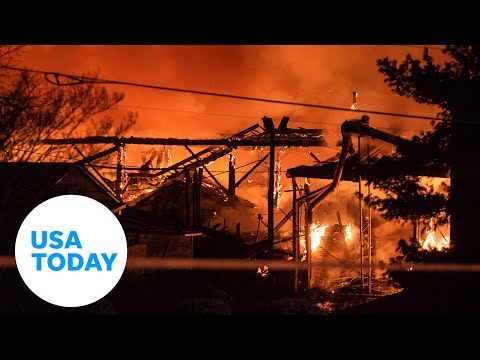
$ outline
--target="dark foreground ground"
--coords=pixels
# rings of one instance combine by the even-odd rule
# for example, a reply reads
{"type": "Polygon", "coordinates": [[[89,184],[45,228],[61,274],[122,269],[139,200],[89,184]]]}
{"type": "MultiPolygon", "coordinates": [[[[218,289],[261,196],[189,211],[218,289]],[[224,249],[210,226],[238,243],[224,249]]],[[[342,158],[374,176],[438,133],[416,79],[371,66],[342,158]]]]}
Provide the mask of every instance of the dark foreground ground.
{"type": "Polygon", "coordinates": [[[278,276],[261,277],[256,272],[228,271],[219,272],[211,271],[125,271],[117,286],[102,299],[93,304],[77,308],[64,308],[49,304],[36,296],[25,286],[16,269],[4,269],[0,281],[0,288],[2,295],[0,299],[0,315],[105,315],[103,314],[134,316],[167,315],[264,315],[287,314],[325,314],[307,297],[294,299],[291,295],[291,274],[283,273],[278,276]]]}
{"type": "Polygon", "coordinates": [[[341,311],[342,314],[384,316],[388,315],[399,316],[463,316],[480,316],[480,274],[473,272],[420,272],[416,273],[406,272],[392,274],[405,287],[404,291],[388,296],[341,311]]]}
{"type": "Polygon", "coordinates": [[[343,295],[343,306],[339,306],[333,311],[327,311],[319,302],[323,300],[324,304],[331,303],[332,297],[327,298],[328,292],[315,289],[302,296],[293,297],[292,274],[287,272],[271,273],[267,278],[250,271],[126,271],[115,288],[102,299],[93,304],[77,308],[64,308],[49,304],[36,296],[25,286],[16,269],[2,269],[0,281],[0,316],[47,315],[73,316],[96,315],[152,316],[231,315],[237,316],[264,315],[309,315],[354,317],[361,316],[444,316],[453,315],[480,316],[480,275],[473,273],[403,273],[396,277],[404,284],[405,289],[390,295],[380,296],[366,300],[360,296],[343,295]]]}

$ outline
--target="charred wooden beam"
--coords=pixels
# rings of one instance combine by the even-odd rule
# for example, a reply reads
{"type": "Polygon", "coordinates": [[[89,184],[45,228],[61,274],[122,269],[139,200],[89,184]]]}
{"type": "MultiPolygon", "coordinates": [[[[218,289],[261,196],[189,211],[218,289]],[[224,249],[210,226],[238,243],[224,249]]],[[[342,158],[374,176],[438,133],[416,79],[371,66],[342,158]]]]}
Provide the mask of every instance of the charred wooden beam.
{"type": "Polygon", "coordinates": [[[292,229],[292,245],[293,259],[295,263],[294,284],[294,294],[298,294],[298,273],[299,251],[300,249],[299,244],[298,221],[298,215],[297,192],[297,186],[296,179],[292,177],[292,187],[293,191],[292,202],[292,209],[291,211],[293,220],[292,229]]]}
{"type": "MultiPolygon", "coordinates": [[[[303,165],[287,169],[286,176],[288,178],[299,177],[304,178],[327,179],[333,179],[338,162],[332,162],[328,163],[325,163],[319,166],[317,165],[311,166],[303,165]]],[[[358,182],[358,174],[356,170],[358,166],[358,155],[347,157],[341,179],[343,181],[358,182]]],[[[410,175],[419,176],[424,176],[449,178],[449,175],[447,170],[437,167],[429,167],[420,169],[410,175]]]]}
{"type": "Polygon", "coordinates": [[[228,189],[228,199],[230,203],[233,203],[235,200],[235,157],[234,153],[230,153],[229,156],[229,168],[228,172],[229,176],[228,189]]]}
{"type": "Polygon", "coordinates": [[[368,120],[348,120],[341,124],[341,131],[343,136],[350,135],[348,136],[355,135],[368,136],[374,138],[393,144],[397,146],[403,144],[412,144],[412,141],[403,138],[399,136],[395,135],[373,128],[368,125],[368,120]]]}
{"type": "Polygon", "coordinates": [[[156,176],[160,176],[170,171],[178,169],[185,164],[197,158],[195,157],[197,156],[198,157],[203,155],[209,152],[213,151],[218,148],[213,146],[205,149],[195,154],[197,155],[193,157],[193,155],[174,164],[167,168],[165,168],[152,175],[156,176]]]}
{"type": "Polygon", "coordinates": [[[187,227],[191,225],[191,217],[190,196],[190,172],[191,171],[187,170],[184,172],[185,176],[185,224],[187,227]]]}
{"type": "MultiPolygon", "coordinates": [[[[113,146],[113,147],[91,156],[85,157],[82,159],[75,162],[76,165],[84,164],[92,162],[100,158],[110,154],[118,150],[118,146],[113,146]]],[[[78,152],[83,156],[84,156],[77,147],[75,147],[77,151],[78,152]]]]}
{"type": "MultiPolygon", "coordinates": [[[[159,138],[121,137],[95,136],[94,137],[53,139],[45,139],[40,143],[54,145],[81,144],[112,144],[116,145],[125,144],[150,145],[167,145],[190,146],[210,146],[212,145],[233,147],[246,146],[270,146],[271,141],[269,137],[250,138],[240,139],[204,139],[170,138],[159,138]]],[[[316,137],[300,137],[280,138],[275,140],[275,146],[305,147],[322,146],[327,144],[321,135],[316,137]]]]}
{"type": "MultiPolygon", "coordinates": [[[[132,173],[128,175],[131,177],[156,177],[164,174],[168,171],[179,170],[179,172],[168,175],[166,179],[176,178],[177,175],[182,171],[187,169],[192,170],[203,166],[228,154],[232,150],[228,148],[220,148],[220,150],[212,152],[210,155],[202,159],[199,159],[198,156],[199,153],[196,153],[197,157],[191,155],[191,158],[199,160],[192,163],[188,164],[184,166],[174,167],[176,165],[172,165],[171,167],[164,169],[160,172],[156,173],[132,173]]],[[[132,170],[136,170],[139,168],[128,168],[132,170]]]]}
{"type": "Polygon", "coordinates": [[[343,226],[342,220],[341,219],[341,215],[339,210],[336,211],[336,212],[338,224],[340,227],[343,226]]]}
{"type": "MultiPolygon", "coordinates": [[[[180,161],[167,168],[161,170],[154,174],[154,176],[159,176],[164,174],[170,171],[175,170],[188,163],[193,160],[197,160],[201,156],[205,155],[209,152],[218,154],[219,150],[217,146],[211,146],[207,148],[198,152],[194,155],[180,161]]],[[[257,124],[249,127],[237,133],[228,139],[236,137],[243,136],[257,129],[260,126],[257,124]]],[[[212,162],[212,159],[208,160],[212,162]]]]}
{"type": "Polygon", "coordinates": [[[278,130],[285,130],[287,128],[288,120],[289,122],[289,117],[283,116],[283,117],[277,129],[278,130]]]}
{"type": "Polygon", "coordinates": [[[121,201],[123,194],[125,190],[125,185],[127,185],[123,183],[123,177],[125,164],[124,159],[125,161],[124,154],[125,148],[125,144],[122,143],[117,146],[115,146],[115,147],[117,151],[117,166],[116,171],[115,190],[117,198],[121,201]]]}
{"type": "MultiPolygon", "coordinates": [[[[288,178],[295,177],[308,178],[329,179],[333,179],[337,166],[338,162],[332,162],[328,163],[324,163],[321,165],[316,165],[312,166],[302,165],[292,168],[287,169],[286,176],[288,178]]],[[[358,182],[358,176],[354,171],[357,165],[358,161],[358,156],[351,156],[346,159],[344,170],[341,179],[343,181],[347,181],[358,182]]]]}
{"type": "Polygon", "coordinates": [[[318,158],[313,152],[309,151],[308,152],[308,153],[314,160],[317,164],[319,164],[323,162],[319,159],[318,158]]]}
{"type": "Polygon", "coordinates": [[[270,139],[269,172],[268,199],[268,247],[271,255],[273,254],[274,242],[274,187],[275,165],[275,145],[276,147],[275,138],[275,133],[272,132],[270,135],[270,139]]]}
{"type": "MultiPolygon", "coordinates": [[[[107,184],[104,180],[105,180],[101,173],[100,173],[94,165],[90,164],[89,163],[89,162],[94,160],[89,159],[89,160],[85,162],[87,166],[89,166],[92,170],[97,176],[97,180],[100,180],[106,187],[106,188],[110,190],[114,193],[114,189],[111,189],[110,185],[107,184]]],[[[75,145],[73,145],[73,148],[78,152],[81,157],[82,155],[83,160],[87,159],[87,158],[79,148],[75,145]]],[[[111,151],[113,152],[117,150],[116,146],[104,151],[111,151]]],[[[104,155],[101,156],[105,156],[105,153],[104,155]]],[[[78,161],[77,164],[79,164],[78,161]]]]}
{"type": "Polygon", "coordinates": [[[268,131],[275,131],[275,127],[273,123],[273,119],[265,116],[262,119],[263,124],[265,129],[268,131]]]}
{"type": "Polygon", "coordinates": [[[196,187],[197,185],[196,196],[196,204],[195,208],[197,223],[196,222],[197,227],[202,225],[201,210],[201,194],[202,186],[203,168],[199,168],[198,170],[197,168],[197,180],[196,187]]]}
{"type": "Polygon", "coordinates": [[[198,214],[197,209],[197,203],[198,197],[197,193],[199,189],[198,188],[198,177],[197,170],[196,168],[193,172],[193,177],[192,198],[192,206],[193,212],[192,216],[193,220],[191,225],[196,226],[198,225],[198,221],[197,214],[198,214]]]}
{"type": "Polygon", "coordinates": [[[267,153],[264,157],[257,162],[252,168],[245,173],[243,177],[235,183],[235,187],[238,187],[251,173],[269,157],[270,153],[267,153]]]}
{"type": "MultiPolygon", "coordinates": [[[[201,160],[197,158],[199,162],[201,165],[219,187],[228,197],[228,189],[225,188],[208,169],[205,165],[201,160]]],[[[184,147],[194,156],[196,156],[192,150],[187,146],[184,147]]]]}
{"type": "Polygon", "coordinates": [[[290,128],[286,128],[284,129],[265,130],[265,134],[272,132],[273,132],[278,135],[283,135],[281,134],[288,135],[292,135],[296,134],[303,135],[314,135],[318,136],[323,134],[323,130],[321,129],[308,129],[302,128],[294,129],[290,128]]]}
{"type": "Polygon", "coordinates": [[[260,126],[257,124],[255,124],[251,126],[229,137],[229,138],[233,138],[243,136],[259,128],[260,126]]]}
{"type": "Polygon", "coordinates": [[[314,198],[318,193],[320,193],[326,189],[331,185],[329,184],[326,185],[316,190],[306,192],[306,194],[301,196],[297,198],[297,202],[300,206],[301,205],[306,202],[308,202],[314,198]]]}

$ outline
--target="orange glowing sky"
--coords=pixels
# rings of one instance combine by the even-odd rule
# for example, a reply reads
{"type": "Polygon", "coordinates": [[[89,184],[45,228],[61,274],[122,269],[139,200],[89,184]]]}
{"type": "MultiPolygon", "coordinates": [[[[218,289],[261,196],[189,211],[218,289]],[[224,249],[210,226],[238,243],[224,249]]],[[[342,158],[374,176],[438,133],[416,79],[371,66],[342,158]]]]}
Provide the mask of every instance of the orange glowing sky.
{"type": "MultiPolygon", "coordinates": [[[[77,45],[36,45],[24,47],[21,61],[22,65],[36,69],[76,74],[98,71],[101,78],[214,92],[221,92],[256,97],[277,99],[343,107],[350,107],[352,100],[352,90],[359,93],[357,107],[382,111],[408,113],[431,116],[437,112],[434,108],[421,106],[390,92],[377,69],[376,60],[387,56],[402,60],[408,52],[415,57],[420,57],[423,50],[419,46],[308,45],[274,46],[256,45],[251,46],[229,45],[184,45],[180,46],[100,45],[81,46],[77,45]]],[[[289,127],[320,127],[335,131],[335,125],[354,115],[349,113],[179,93],[115,85],[108,85],[113,90],[125,91],[126,97],[120,108],[138,111],[139,120],[131,135],[159,137],[216,137],[223,132],[240,130],[259,121],[264,114],[278,121],[284,115],[291,115],[289,127]]],[[[379,116],[371,116],[371,126],[394,126],[412,129],[424,129],[428,127],[428,120],[409,120],[407,125],[405,119],[379,116]]],[[[441,55],[436,48],[429,51],[435,58],[441,55]]]]}
{"type": "MultiPolygon", "coordinates": [[[[378,72],[376,60],[385,57],[402,60],[408,52],[417,59],[422,56],[423,48],[419,46],[397,45],[252,45],[248,46],[234,45],[107,45],[37,45],[25,47],[17,65],[35,69],[80,75],[90,72],[99,72],[99,77],[105,79],[272,99],[309,103],[348,108],[352,105],[352,91],[358,92],[357,108],[389,112],[406,113],[434,117],[438,111],[434,107],[418,105],[411,100],[393,94],[384,82],[384,76],[378,72]]],[[[314,149],[317,156],[324,159],[337,154],[336,141],[340,139],[340,125],[344,120],[362,116],[354,113],[222,98],[117,85],[106,85],[113,90],[122,91],[127,95],[115,115],[120,116],[121,111],[132,110],[139,113],[138,122],[127,136],[217,138],[226,133],[234,133],[261,121],[262,116],[272,117],[277,125],[283,115],[290,116],[289,127],[324,128],[329,148],[314,149]]],[[[393,132],[400,128],[405,129],[403,134],[409,137],[430,128],[429,121],[371,115],[369,125],[393,132]]],[[[306,153],[307,149],[293,149],[285,158],[284,168],[303,164],[312,165],[312,160],[306,153]]],[[[256,159],[258,155],[245,151],[243,156],[237,156],[237,166],[256,159]]],[[[445,60],[437,45],[430,50],[430,55],[441,61],[445,60]]],[[[140,156],[134,152],[129,154],[129,164],[138,164],[140,156]]],[[[226,170],[226,159],[221,159],[213,168],[226,170]]],[[[182,160],[179,152],[173,162],[182,160]]]]}

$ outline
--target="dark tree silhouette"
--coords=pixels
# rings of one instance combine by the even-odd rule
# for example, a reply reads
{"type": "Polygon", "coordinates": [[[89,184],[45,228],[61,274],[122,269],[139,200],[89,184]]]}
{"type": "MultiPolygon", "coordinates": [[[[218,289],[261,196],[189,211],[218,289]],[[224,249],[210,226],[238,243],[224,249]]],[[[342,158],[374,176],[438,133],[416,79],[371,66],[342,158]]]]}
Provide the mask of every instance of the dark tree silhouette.
{"type": "Polygon", "coordinates": [[[396,61],[386,58],[377,60],[379,71],[385,75],[385,81],[395,94],[411,98],[419,103],[437,105],[442,111],[437,115],[445,120],[434,126],[433,130],[414,138],[412,146],[399,146],[395,155],[371,162],[362,171],[368,182],[385,192],[386,196],[365,198],[366,202],[385,212],[385,216],[390,219],[412,220],[433,217],[442,224],[450,218],[451,227],[452,257],[457,261],[476,262],[480,261],[480,237],[478,233],[478,211],[473,210],[480,205],[480,173],[479,154],[476,146],[478,142],[480,85],[480,47],[467,45],[454,45],[443,48],[442,52],[453,58],[442,65],[435,64],[426,50],[421,60],[413,59],[409,54],[399,66],[396,61]],[[444,186],[445,193],[439,193],[421,184],[419,175],[427,169],[450,170],[451,186],[444,186]]]}
{"type": "Polygon", "coordinates": [[[435,223],[443,224],[449,221],[450,209],[448,203],[449,186],[446,182],[442,182],[439,187],[435,188],[432,182],[422,181],[423,175],[428,172],[447,175],[450,170],[450,162],[449,158],[451,123],[443,122],[436,125],[433,130],[419,136],[413,137],[412,144],[398,146],[396,153],[391,156],[385,156],[379,159],[372,158],[360,169],[368,184],[372,184],[374,189],[381,189],[385,196],[372,195],[365,197],[365,202],[383,213],[384,217],[390,220],[416,221],[421,220],[428,222],[431,218],[435,218],[435,223]]]}
{"type": "MultiPolygon", "coordinates": [[[[79,158],[78,152],[71,147],[57,147],[42,145],[41,140],[51,138],[75,137],[109,135],[120,135],[124,133],[136,122],[137,114],[130,112],[125,113],[120,120],[116,121],[110,116],[106,114],[107,110],[111,110],[124,99],[124,94],[119,92],[108,92],[106,88],[92,83],[70,86],[57,86],[50,84],[40,75],[29,72],[18,72],[0,69],[0,161],[66,161],[72,158],[79,158]]],[[[14,59],[16,53],[20,50],[18,47],[0,46],[0,65],[10,64],[14,59]]],[[[79,148],[85,156],[99,150],[101,146],[79,146],[79,148]]]]}

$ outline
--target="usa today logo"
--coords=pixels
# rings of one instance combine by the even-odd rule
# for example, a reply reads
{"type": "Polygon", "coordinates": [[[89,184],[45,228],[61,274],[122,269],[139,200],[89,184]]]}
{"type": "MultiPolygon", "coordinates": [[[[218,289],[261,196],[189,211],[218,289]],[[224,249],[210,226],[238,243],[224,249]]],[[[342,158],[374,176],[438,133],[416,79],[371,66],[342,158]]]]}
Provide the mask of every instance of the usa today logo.
{"type": "Polygon", "coordinates": [[[30,290],[43,300],[55,305],[67,307],[77,307],[90,304],[102,298],[112,290],[120,279],[125,268],[127,257],[127,244],[125,234],[121,225],[113,213],[101,203],[88,197],[77,195],[63,195],[45,201],[32,210],[24,220],[18,232],[15,245],[15,257],[18,270],[23,280],[30,290]]]}

